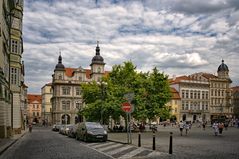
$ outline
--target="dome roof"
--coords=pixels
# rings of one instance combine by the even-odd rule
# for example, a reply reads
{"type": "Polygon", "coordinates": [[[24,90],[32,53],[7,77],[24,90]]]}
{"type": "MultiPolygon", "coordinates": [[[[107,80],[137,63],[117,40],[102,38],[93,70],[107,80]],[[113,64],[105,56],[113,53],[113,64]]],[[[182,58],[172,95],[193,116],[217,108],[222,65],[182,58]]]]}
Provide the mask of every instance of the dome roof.
{"type": "Polygon", "coordinates": [[[104,63],[104,59],[100,54],[100,50],[99,43],[97,40],[96,54],[92,59],[92,61],[91,65],[94,64],[106,64],[104,63]]]}
{"type": "Polygon", "coordinates": [[[224,60],[222,60],[222,64],[218,67],[218,72],[221,71],[229,71],[228,67],[225,63],[224,65],[224,60]]]}
{"type": "Polygon", "coordinates": [[[58,59],[58,63],[55,67],[55,70],[64,70],[65,68],[63,64],[62,63],[62,59],[61,55],[59,55],[58,59]]]}

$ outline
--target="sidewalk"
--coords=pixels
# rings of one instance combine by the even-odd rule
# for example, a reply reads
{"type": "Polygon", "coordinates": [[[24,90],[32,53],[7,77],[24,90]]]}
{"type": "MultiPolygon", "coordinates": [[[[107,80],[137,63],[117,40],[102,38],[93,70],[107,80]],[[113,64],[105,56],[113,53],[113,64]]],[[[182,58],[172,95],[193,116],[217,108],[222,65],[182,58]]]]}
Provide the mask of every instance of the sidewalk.
{"type": "Polygon", "coordinates": [[[23,136],[29,131],[27,130],[22,130],[22,133],[21,134],[17,134],[10,138],[8,138],[0,139],[0,155],[5,151],[11,146],[19,139],[23,136]]]}

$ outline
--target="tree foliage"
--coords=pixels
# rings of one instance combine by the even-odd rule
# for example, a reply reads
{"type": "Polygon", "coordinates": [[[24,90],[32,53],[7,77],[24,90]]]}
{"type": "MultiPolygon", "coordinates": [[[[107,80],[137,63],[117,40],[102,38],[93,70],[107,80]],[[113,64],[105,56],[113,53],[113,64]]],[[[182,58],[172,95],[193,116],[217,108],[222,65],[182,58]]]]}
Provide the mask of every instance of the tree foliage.
{"type": "Polygon", "coordinates": [[[158,117],[164,118],[165,119],[169,118],[169,109],[165,105],[169,100],[171,96],[170,89],[167,77],[164,73],[160,73],[156,67],[150,72],[145,73],[136,71],[136,68],[133,63],[129,61],[124,63],[123,65],[117,65],[113,66],[112,70],[107,77],[103,78],[101,82],[97,83],[95,82],[88,84],[82,84],[83,96],[84,101],[87,105],[84,110],[83,114],[87,119],[99,121],[102,112],[103,113],[104,121],[108,120],[110,115],[114,120],[118,120],[121,115],[125,117],[125,113],[121,110],[121,103],[125,102],[124,94],[131,92],[133,92],[135,96],[132,102],[135,108],[135,109],[132,115],[136,120],[144,121],[148,119],[152,120],[158,117]]]}

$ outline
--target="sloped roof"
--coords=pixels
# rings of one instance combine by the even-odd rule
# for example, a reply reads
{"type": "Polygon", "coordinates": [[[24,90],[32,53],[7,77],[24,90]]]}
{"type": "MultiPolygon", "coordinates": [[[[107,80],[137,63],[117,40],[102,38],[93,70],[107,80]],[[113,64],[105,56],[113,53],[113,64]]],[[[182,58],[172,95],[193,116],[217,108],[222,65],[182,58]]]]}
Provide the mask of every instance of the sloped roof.
{"type": "Polygon", "coordinates": [[[181,82],[183,80],[193,80],[189,77],[184,75],[185,76],[180,76],[173,79],[169,79],[169,83],[171,84],[175,84],[181,82]]]}
{"type": "MultiPolygon", "coordinates": [[[[75,68],[65,68],[66,74],[66,76],[71,77],[74,75],[74,71],[78,70],[75,68]]],[[[86,74],[86,78],[89,79],[90,79],[91,69],[84,69],[84,70],[86,74]]],[[[108,75],[110,71],[105,71],[104,76],[107,76],[108,75]]]]}
{"type": "Polygon", "coordinates": [[[172,99],[181,99],[179,93],[176,89],[171,87],[170,90],[172,94],[172,99]]]}
{"type": "Polygon", "coordinates": [[[234,86],[236,87],[231,87],[233,94],[235,92],[239,92],[239,86],[234,86]]]}
{"type": "Polygon", "coordinates": [[[34,102],[34,101],[38,101],[40,104],[42,102],[42,98],[41,95],[35,94],[29,94],[27,95],[28,101],[29,105],[30,104],[34,102]]]}
{"type": "Polygon", "coordinates": [[[208,79],[213,78],[218,78],[218,77],[212,74],[208,73],[203,73],[202,76],[208,79]]]}

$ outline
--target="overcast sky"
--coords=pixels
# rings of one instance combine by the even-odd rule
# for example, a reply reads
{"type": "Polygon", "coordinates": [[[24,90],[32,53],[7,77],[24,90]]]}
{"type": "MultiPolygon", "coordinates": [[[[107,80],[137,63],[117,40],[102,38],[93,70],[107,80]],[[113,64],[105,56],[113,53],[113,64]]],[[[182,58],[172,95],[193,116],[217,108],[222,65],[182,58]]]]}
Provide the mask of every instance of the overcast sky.
{"type": "Polygon", "coordinates": [[[29,86],[28,93],[40,93],[42,86],[52,81],[52,75],[59,56],[59,50],[61,50],[64,66],[76,68],[80,66],[84,68],[90,68],[91,59],[95,54],[96,41],[99,40],[100,44],[101,54],[104,58],[106,65],[105,67],[109,72],[114,64],[121,64],[125,61],[130,60],[136,65],[138,70],[143,71],[149,71],[156,67],[170,77],[182,75],[187,75],[198,72],[217,73],[217,69],[223,58],[229,69],[229,73],[233,82],[232,86],[239,85],[239,0],[25,0],[23,25],[24,51],[23,59],[25,63],[25,83],[29,86]]]}

